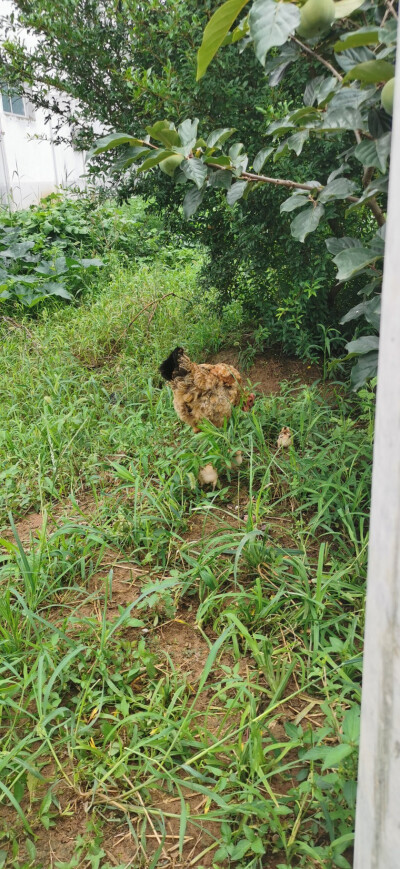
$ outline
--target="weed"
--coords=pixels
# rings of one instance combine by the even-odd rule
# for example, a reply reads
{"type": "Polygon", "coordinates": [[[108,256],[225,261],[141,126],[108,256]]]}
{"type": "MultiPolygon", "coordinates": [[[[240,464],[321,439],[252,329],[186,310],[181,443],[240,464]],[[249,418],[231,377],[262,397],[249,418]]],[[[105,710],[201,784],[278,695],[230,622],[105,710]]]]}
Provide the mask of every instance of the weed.
{"type": "Polygon", "coordinates": [[[160,386],[156,365],[179,339],[199,361],[222,342],[225,328],[197,295],[197,272],[203,257],[199,251],[173,265],[166,259],[130,264],[113,249],[95,292],[87,293],[79,309],[45,307],[22,333],[3,327],[3,365],[10,372],[1,399],[2,551],[0,566],[0,726],[1,730],[0,795],[5,817],[0,859],[15,867],[48,865],[48,838],[53,835],[58,867],[121,865],[156,866],[173,859],[188,867],[203,865],[261,868],[272,857],[281,867],[350,867],[353,834],[373,418],[373,391],[364,389],[356,398],[331,385],[329,390],[284,383],[278,395],[259,395],[251,413],[236,411],[220,431],[205,423],[196,436],[176,419],[168,389],[160,386]],[[213,492],[202,491],[197,481],[199,467],[209,461],[217,468],[222,485],[213,492]],[[42,512],[42,530],[30,538],[17,519],[32,508],[42,512]],[[68,851],[57,854],[57,829],[71,816],[75,826],[68,851]],[[276,438],[283,425],[291,427],[293,443],[288,450],[276,450],[276,438]],[[239,449],[244,459],[239,467],[232,459],[239,449]],[[123,850],[121,835],[129,844],[129,858],[123,850]]]}

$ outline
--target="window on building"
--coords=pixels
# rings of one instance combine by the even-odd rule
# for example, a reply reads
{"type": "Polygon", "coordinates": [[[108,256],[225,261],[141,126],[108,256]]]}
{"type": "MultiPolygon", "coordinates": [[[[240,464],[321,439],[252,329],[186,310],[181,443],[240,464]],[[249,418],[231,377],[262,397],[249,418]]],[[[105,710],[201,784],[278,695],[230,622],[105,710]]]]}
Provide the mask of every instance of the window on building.
{"type": "Polygon", "coordinates": [[[26,115],[24,99],[9,88],[3,86],[1,95],[3,111],[18,116],[24,116],[26,115]]]}

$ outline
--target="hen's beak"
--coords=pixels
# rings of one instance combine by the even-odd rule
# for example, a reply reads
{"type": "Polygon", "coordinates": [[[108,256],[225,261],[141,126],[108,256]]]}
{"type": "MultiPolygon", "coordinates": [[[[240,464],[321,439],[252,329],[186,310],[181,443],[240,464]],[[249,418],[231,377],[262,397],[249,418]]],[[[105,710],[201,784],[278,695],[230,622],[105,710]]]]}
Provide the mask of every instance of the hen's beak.
{"type": "Polygon", "coordinates": [[[253,406],[255,402],[255,397],[254,393],[249,393],[244,403],[242,408],[244,412],[250,411],[253,406]]]}

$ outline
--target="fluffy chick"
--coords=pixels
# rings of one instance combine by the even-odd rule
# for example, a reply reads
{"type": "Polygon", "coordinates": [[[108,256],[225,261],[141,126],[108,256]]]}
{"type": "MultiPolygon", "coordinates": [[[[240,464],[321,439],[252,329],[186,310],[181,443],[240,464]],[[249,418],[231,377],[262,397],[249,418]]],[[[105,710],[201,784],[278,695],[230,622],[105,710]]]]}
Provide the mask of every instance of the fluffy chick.
{"type": "Polygon", "coordinates": [[[291,431],[289,427],[286,426],[281,429],[277,441],[277,446],[279,450],[281,447],[286,448],[292,446],[292,436],[291,431]]]}
{"type": "Polygon", "coordinates": [[[216,486],[218,482],[218,474],[216,470],[211,463],[207,463],[203,468],[200,468],[198,475],[198,479],[201,486],[207,485],[211,485],[214,492],[216,486]]]}
{"type": "Polygon", "coordinates": [[[224,363],[210,364],[199,364],[192,362],[182,348],[177,347],[161,365],[159,369],[162,376],[172,388],[174,407],[179,418],[191,426],[195,432],[198,431],[198,424],[202,419],[207,419],[217,427],[222,427],[225,419],[230,418],[232,411],[232,407],[238,405],[243,398],[244,404],[242,408],[249,411],[254,402],[254,393],[245,394],[242,385],[242,378],[239,372],[232,366],[224,363]]]}

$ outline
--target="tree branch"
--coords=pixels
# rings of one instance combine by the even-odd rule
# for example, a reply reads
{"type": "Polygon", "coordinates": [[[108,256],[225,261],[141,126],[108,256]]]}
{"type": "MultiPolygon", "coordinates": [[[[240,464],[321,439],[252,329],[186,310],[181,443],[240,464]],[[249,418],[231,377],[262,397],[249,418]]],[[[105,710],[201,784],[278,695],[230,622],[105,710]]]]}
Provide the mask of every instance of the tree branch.
{"type": "MultiPolygon", "coordinates": [[[[384,226],[386,219],[375,197],[372,197],[366,204],[372,212],[379,226],[384,226]]],[[[374,171],[374,167],[366,167],[364,172],[363,179],[363,187],[366,188],[372,179],[374,171]]]]}
{"type": "Polygon", "coordinates": [[[324,189],[322,185],[318,187],[300,183],[287,179],[278,179],[254,173],[247,172],[243,172],[240,177],[241,180],[246,180],[250,182],[260,182],[274,184],[272,185],[285,187],[291,189],[300,189],[311,192],[319,192],[324,189]]]}
{"type": "Polygon", "coordinates": [[[295,43],[299,45],[304,52],[309,54],[317,60],[323,65],[341,82],[343,81],[343,76],[334,68],[332,64],[314,51],[296,37],[292,36],[291,38],[295,43]]]}
{"type": "Polygon", "coordinates": [[[383,226],[386,222],[386,218],[375,198],[375,196],[368,201],[366,203],[372,212],[379,226],[383,226]]]}
{"type": "Polygon", "coordinates": [[[383,18],[381,22],[382,27],[385,23],[390,14],[392,14],[397,21],[398,19],[398,15],[396,11],[393,6],[393,0],[385,0],[385,4],[387,8],[383,18]]]}

